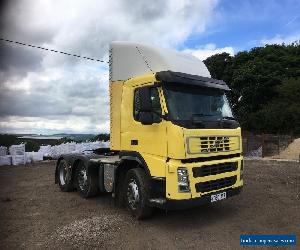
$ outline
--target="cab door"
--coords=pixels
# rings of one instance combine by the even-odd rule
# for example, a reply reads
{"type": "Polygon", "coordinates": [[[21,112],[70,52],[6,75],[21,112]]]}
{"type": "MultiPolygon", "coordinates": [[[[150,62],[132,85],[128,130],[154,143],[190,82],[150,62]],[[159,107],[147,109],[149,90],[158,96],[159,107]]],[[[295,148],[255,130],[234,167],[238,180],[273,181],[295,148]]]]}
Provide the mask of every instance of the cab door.
{"type": "Polygon", "coordinates": [[[122,119],[121,123],[125,126],[122,126],[121,138],[122,144],[131,151],[135,151],[140,153],[149,154],[157,156],[166,156],[167,154],[166,122],[162,118],[162,93],[160,88],[152,85],[146,85],[146,86],[130,88],[124,89],[124,93],[127,97],[131,96],[131,105],[127,105],[127,111],[125,112],[127,117],[127,122],[122,119]],[[150,97],[150,113],[152,121],[152,124],[146,125],[141,122],[142,118],[142,114],[141,110],[142,102],[141,94],[144,88],[148,88],[150,97]]]}

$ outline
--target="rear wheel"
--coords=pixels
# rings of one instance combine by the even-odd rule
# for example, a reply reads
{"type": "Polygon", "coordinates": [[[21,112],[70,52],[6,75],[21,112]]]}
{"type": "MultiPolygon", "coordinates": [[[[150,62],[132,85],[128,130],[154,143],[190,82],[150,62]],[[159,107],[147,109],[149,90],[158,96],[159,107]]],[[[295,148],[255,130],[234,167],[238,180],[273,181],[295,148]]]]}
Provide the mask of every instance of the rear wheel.
{"type": "Polygon", "coordinates": [[[66,160],[61,160],[58,167],[58,181],[60,189],[64,192],[68,192],[73,190],[73,184],[72,186],[71,176],[70,172],[69,165],[66,160]]]}
{"type": "Polygon", "coordinates": [[[81,162],[77,165],[75,174],[76,176],[76,183],[77,189],[82,197],[86,198],[94,196],[98,193],[97,178],[97,176],[93,174],[88,172],[86,164],[83,163],[85,162],[81,162]]]}
{"type": "Polygon", "coordinates": [[[152,214],[153,208],[149,206],[149,181],[147,176],[143,169],[138,168],[132,169],[128,171],[125,179],[125,199],[126,205],[132,214],[136,219],[143,219],[148,217],[152,214]]]}

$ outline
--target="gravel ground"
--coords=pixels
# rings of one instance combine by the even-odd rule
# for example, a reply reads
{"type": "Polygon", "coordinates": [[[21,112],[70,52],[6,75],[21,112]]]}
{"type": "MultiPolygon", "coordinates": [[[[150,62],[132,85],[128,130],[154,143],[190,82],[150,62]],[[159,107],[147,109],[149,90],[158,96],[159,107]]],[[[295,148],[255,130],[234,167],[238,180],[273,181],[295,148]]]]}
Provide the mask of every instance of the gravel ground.
{"type": "Polygon", "coordinates": [[[300,164],[295,162],[257,161],[245,161],[245,183],[244,190],[241,195],[216,203],[188,210],[168,212],[157,210],[151,219],[144,221],[134,221],[127,211],[115,207],[112,198],[108,195],[103,195],[87,200],[82,199],[76,192],[62,193],[54,183],[54,176],[55,162],[44,162],[25,166],[7,167],[0,167],[0,249],[113,249],[239,249],[239,234],[285,234],[296,233],[299,243],[300,227],[300,164]]]}

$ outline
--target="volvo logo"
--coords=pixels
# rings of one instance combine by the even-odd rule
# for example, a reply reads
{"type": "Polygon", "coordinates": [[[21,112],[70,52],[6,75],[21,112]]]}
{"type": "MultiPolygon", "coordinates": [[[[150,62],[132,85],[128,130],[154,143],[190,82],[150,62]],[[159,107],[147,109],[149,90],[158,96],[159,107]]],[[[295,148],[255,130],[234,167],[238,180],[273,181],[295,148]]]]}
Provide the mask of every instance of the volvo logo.
{"type": "Polygon", "coordinates": [[[210,145],[210,149],[217,148],[219,147],[222,142],[224,142],[224,140],[220,139],[222,140],[217,140],[213,143],[215,144],[210,145]]]}
{"type": "Polygon", "coordinates": [[[211,149],[220,147],[221,144],[225,145],[224,144],[224,143],[228,143],[229,141],[229,137],[222,137],[224,138],[215,140],[214,144],[210,145],[210,147],[211,149]]]}
{"type": "Polygon", "coordinates": [[[228,143],[229,141],[229,137],[224,137],[221,139],[217,139],[211,144],[210,144],[209,148],[202,149],[201,152],[211,152],[209,151],[214,150],[220,147],[220,146],[224,147],[224,143],[228,143]]]}

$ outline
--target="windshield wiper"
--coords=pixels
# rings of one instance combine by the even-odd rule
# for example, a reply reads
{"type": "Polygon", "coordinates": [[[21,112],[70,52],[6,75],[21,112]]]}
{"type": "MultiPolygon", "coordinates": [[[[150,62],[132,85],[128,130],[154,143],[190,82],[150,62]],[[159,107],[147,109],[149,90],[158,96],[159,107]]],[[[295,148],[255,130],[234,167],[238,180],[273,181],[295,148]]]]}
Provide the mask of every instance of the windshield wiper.
{"type": "Polygon", "coordinates": [[[225,116],[220,119],[222,120],[231,120],[235,121],[237,120],[233,117],[225,116]]]}
{"type": "Polygon", "coordinates": [[[237,128],[239,125],[238,121],[233,117],[227,116],[222,117],[219,121],[220,123],[220,125],[224,128],[237,128]]]}
{"type": "Polygon", "coordinates": [[[191,117],[198,116],[202,117],[207,116],[215,116],[211,114],[210,114],[196,113],[191,115],[193,116],[191,117]]]}
{"type": "Polygon", "coordinates": [[[204,114],[192,114],[191,118],[190,120],[192,124],[199,126],[202,128],[206,127],[205,126],[203,121],[198,118],[203,117],[206,115],[204,114]]]}

